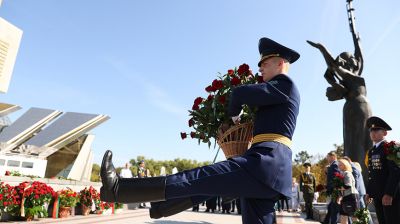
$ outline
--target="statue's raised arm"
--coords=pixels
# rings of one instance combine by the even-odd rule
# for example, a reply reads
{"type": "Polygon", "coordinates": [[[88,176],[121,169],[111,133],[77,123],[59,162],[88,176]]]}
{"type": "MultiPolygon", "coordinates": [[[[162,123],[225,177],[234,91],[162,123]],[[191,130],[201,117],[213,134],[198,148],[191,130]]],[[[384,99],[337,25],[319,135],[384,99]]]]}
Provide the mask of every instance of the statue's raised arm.
{"type": "Polygon", "coordinates": [[[318,49],[322,54],[328,67],[328,69],[333,70],[335,70],[331,67],[336,67],[335,59],[333,57],[323,44],[319,43],[316,43],[309,40],[307,40],[307,44],[308,43],[312,46],[318,49]]]}
{"type": "Polygon", "coordinates": [[[354,9],[352,6],[352,0],[347,0],[347,10],[349,23],[350,31],[352,34],[353,41],[355,48],[354,56],[356,61],[357,61],[357,65],[353,72],[356,75],[361,76],[363,68],[363,59],[361,46],[361,42],[359,34],[356,30],[355,25],[355,18],[353,13],[354,9]]]}

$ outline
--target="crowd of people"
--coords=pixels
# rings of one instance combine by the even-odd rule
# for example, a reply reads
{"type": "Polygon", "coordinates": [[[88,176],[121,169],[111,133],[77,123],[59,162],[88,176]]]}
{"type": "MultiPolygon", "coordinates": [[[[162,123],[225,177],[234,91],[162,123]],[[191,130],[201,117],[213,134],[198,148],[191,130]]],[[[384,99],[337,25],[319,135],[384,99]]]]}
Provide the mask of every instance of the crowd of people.
{"type": "MultiPolygon", "coordinates": [[[[365,164],[368,169],[368,182],[365,186],[360,164],[352,161],[349,157],[337,158],[336,152],[331,152],[327,154],[327,158],[329,165],[326,172],[327,176],[326,193],[331,197],[327,208],[328,212],[323,223],[327,224],[336,223],[340,220],[340,223],[352,223],[353,218],[357,209],[363,209],[372,202],[379,224],[392,224],[397,223],[400,218],[400,168],[394,161],[388,158],[385,146],[386,142],[385,137],[391,128],[384,120],[378,117],[370,117],[367,121],[367,127],[369,131],[373,146],[366,154],[365,164]]],[[[374,223],[369,214],[368,223],[374,223]]]]}
{"type": "MultiPolygon", "coordinates": [[[[400,211],[400,168],[394,161],[387,158],[387,149],[385,149],[387,131],[391,130],[390,126],[380,118],[376,117],[370,117],[367,122],[367,127],[370,133],[370,137],[374,146],[367,152],[365,164],[368,169],[368,184],[364,183],[364,179],[362,173],[362,166],[357,162],[351,160],[347,155],[339,158],[335,151],[329,152],[326,157],[328,164],[325,171],[327,181],[325,185],[325,189],[317,191],[316,186],[317,181],[315,176],[311,171],[311,164],[307,162],[303,164],[304,170],[299,177],[292,177],[292,193],[291,198],[285,197],[281,197],[276,203],[275,208],[277,212],[285,211],[292,212],[299,212],[304,211],[307,219],[313,219],[313,203],[316,203],[319,196],[319,191],[323,192],[327,197],[327,213],[324,220],[320,223],[329,224],[335,224],[339,222],[343,224],[352,223],[355,219],[355,212],[358,210],[368,208],[376,213],[376,218],[380,224],[391,224],[398,223],[400,211]]],[[[369,224],[374,224],[370,213],[367,218],[369,224]]]]}

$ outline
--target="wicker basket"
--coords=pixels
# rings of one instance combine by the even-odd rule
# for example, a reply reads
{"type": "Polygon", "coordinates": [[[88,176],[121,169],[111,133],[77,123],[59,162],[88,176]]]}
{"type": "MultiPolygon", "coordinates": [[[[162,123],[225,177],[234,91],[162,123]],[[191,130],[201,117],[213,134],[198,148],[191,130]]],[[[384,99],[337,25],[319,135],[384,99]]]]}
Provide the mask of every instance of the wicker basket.
{"type": "Polygon", "coordinates": [[[227,159],[238,156],[243,155],[251,145],[253,134],[252,136],[253,130],[253,123],[251,122],[241,124],[237,125],[231,127],[226,131],[218,136],[218,140],[217,142],[220,147],[223,151],[227,159]]]}

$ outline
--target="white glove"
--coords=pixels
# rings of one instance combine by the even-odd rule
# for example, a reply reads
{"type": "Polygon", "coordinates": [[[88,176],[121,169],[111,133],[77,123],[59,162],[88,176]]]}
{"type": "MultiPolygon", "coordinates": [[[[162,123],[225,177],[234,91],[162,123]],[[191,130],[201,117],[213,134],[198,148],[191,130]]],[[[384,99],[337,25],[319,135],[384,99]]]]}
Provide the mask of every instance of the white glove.
{"type": "Polygon", "coordinates": [[[243,113],[243,110],[242,109],[240,113],[239,114],[239,115],[232,117],[232,122],[233,120],[234,124],[236,124],[240,122],[240,118],[243,113]]]}

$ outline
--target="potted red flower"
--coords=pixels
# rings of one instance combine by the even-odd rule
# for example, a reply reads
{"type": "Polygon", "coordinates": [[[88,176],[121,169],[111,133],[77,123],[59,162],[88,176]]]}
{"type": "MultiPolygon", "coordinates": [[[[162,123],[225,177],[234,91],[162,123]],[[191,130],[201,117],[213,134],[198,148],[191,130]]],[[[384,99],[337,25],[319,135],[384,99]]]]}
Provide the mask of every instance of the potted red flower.
{"type": "Polygon", "coordinates": [[[80,191],[79,196],[79,201],[82,207],[82,214],[84,215],[88,215],[94,202],[95,203],[97,202],[95,201],[100,201],[100,196],[96,189],[91,186],[89,188],[85,187],[84,189],[80,191]]]}
{"type": "Polygon", "coordinates": [[[79,199],[76,192],[75,193],[72,189],[68,188],[69,189],[61,190],[62,191],[58,192],[59,204],[59,217],[61,218],[65,218],[70,216],[72,207],[75,207],[79,199]]]}

